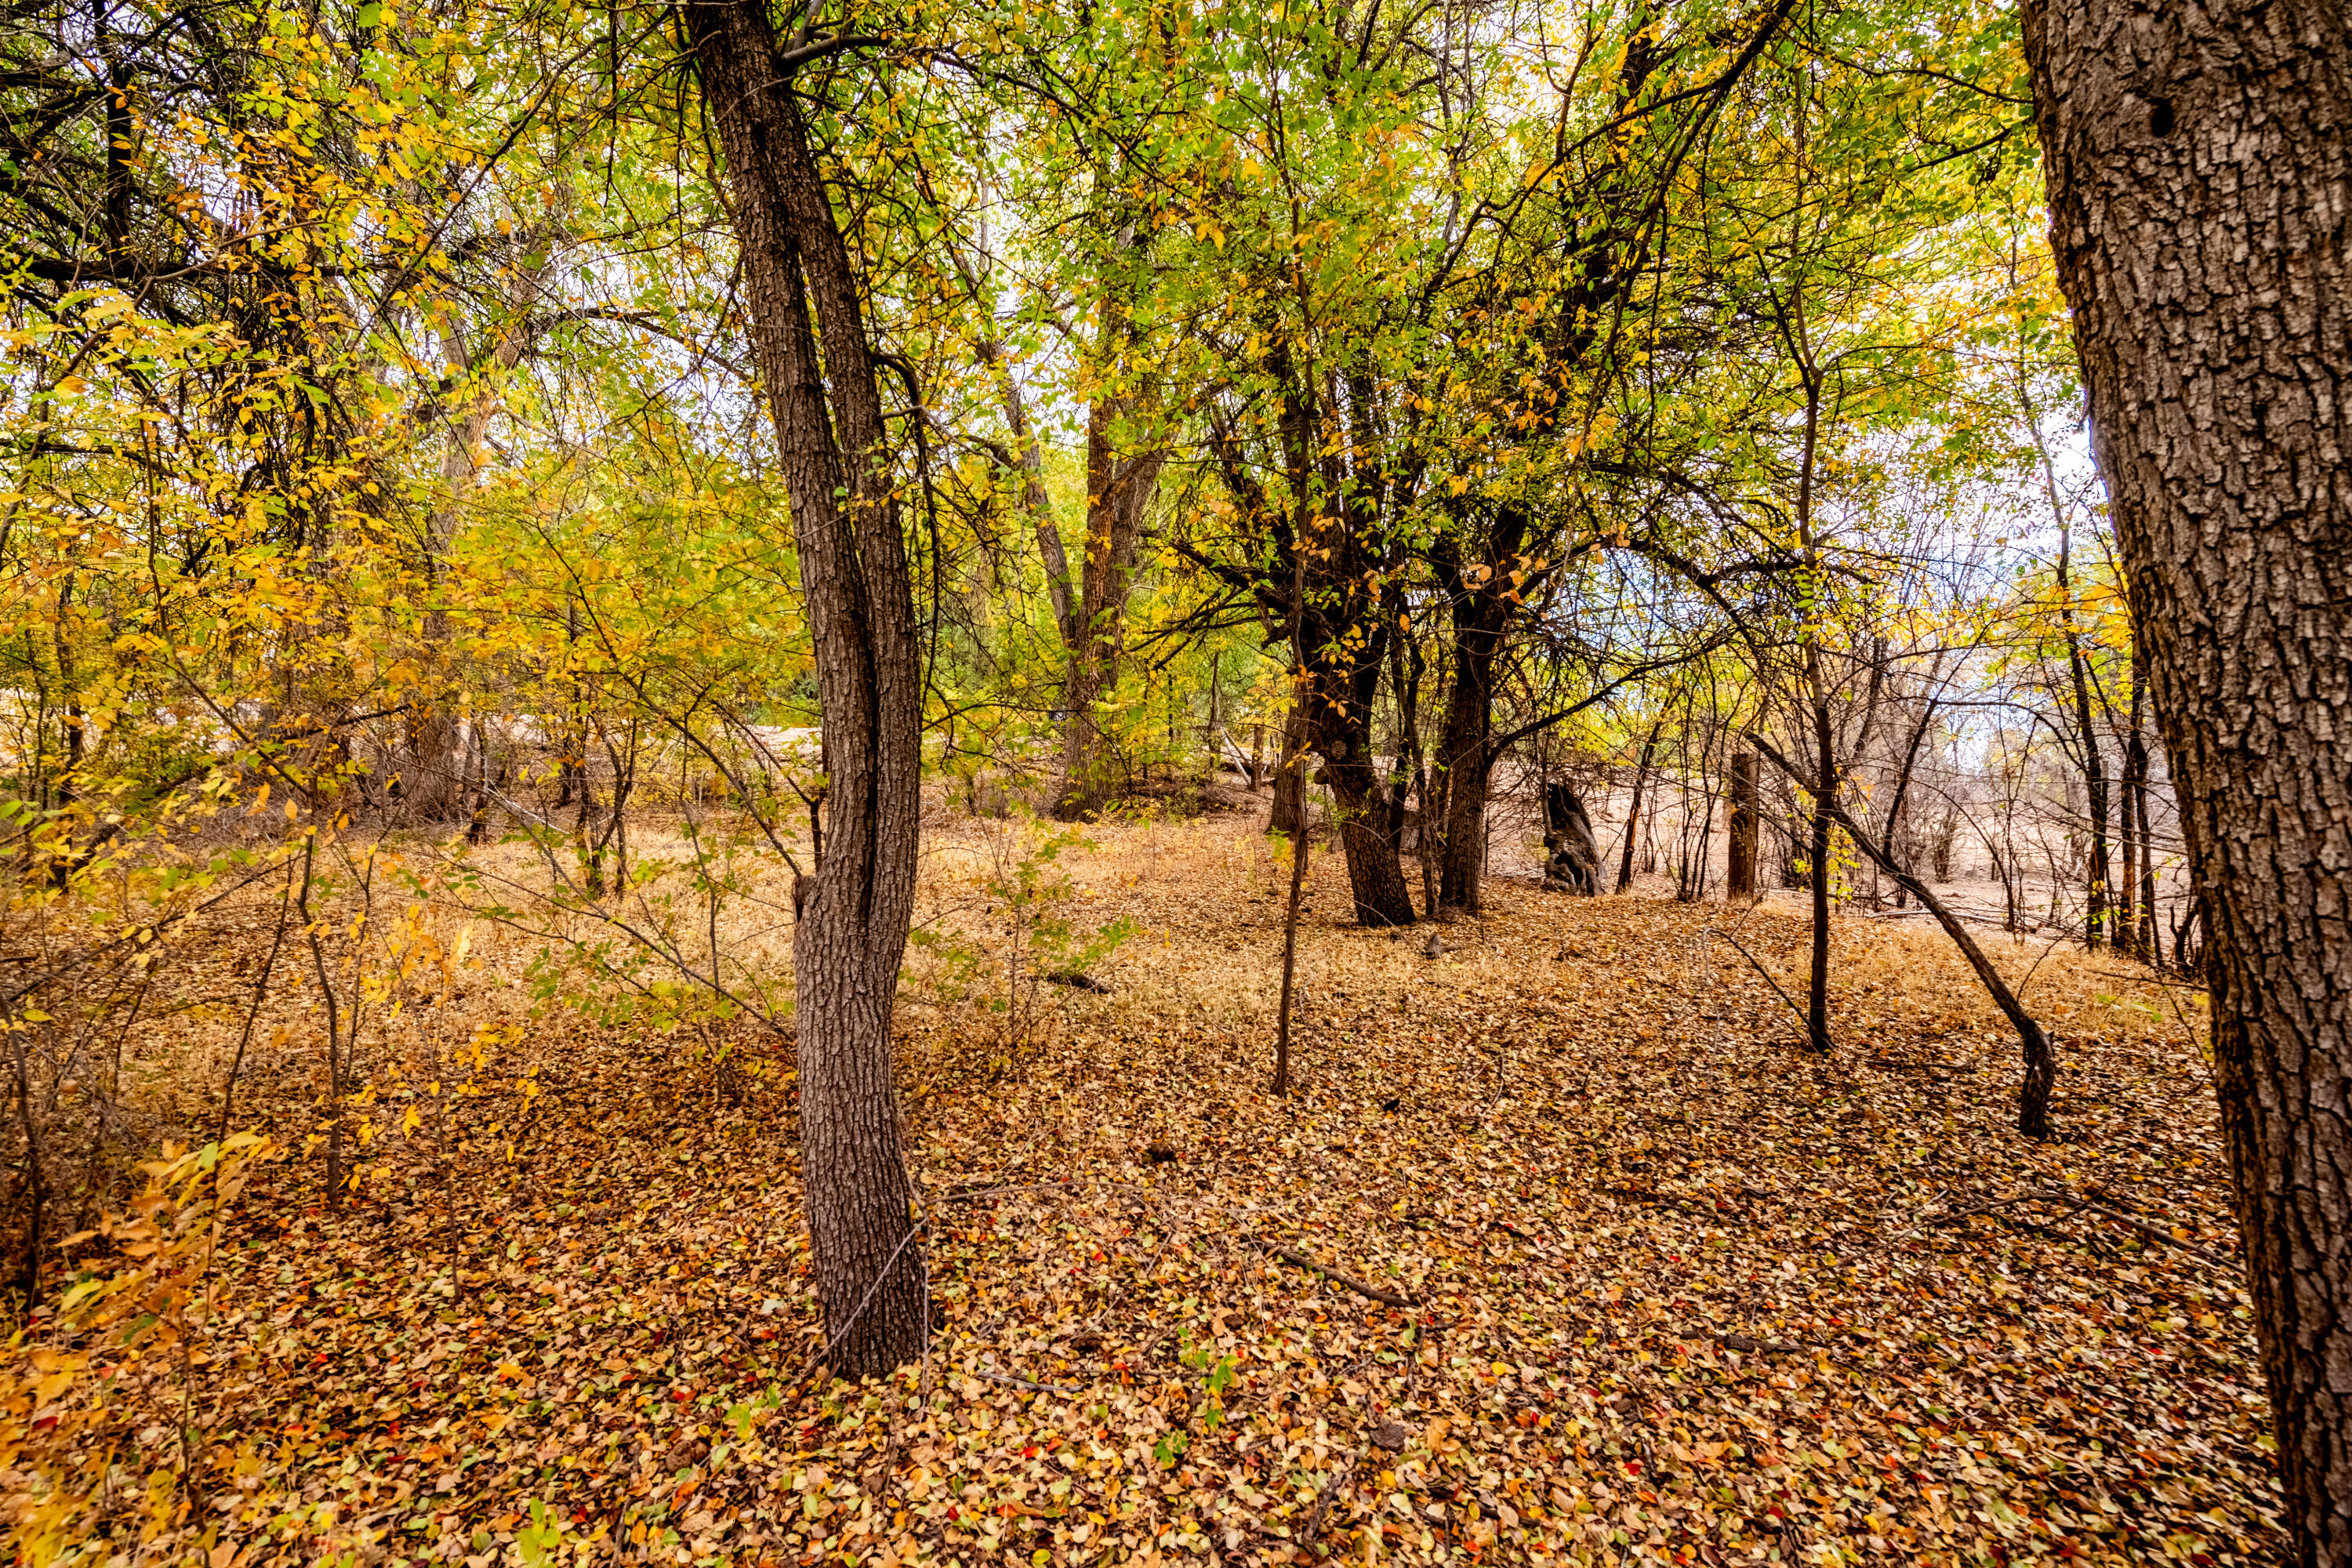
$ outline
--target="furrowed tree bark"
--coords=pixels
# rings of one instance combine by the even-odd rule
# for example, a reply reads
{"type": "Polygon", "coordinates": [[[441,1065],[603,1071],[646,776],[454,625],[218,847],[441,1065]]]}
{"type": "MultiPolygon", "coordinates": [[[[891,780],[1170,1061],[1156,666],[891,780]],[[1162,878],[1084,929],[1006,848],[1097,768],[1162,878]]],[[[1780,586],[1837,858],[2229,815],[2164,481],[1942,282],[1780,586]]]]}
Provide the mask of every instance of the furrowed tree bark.
{"type": "Polygon", "coordinates": [[[1454,680],[1449,698],[1442,758],[1448,786],[1448,809],[1439,891],[1440,906],[1478,910],[1486,860],[1486,820],[1494,756],[1492,739],[1495,667],[1503,651],[1506,634],[1519,606],[1507,572],[1527,532],[1527,515],[1517,508],[1507,508],[1497,518],[1482,553],[1484,573],[1470,573],[1449,548],[1437,557],[1453,604],[1454,680]]]}
{"type": "Polygon", "coordinates": [[[2352,734],[2352,14],[2337,0],[2150,6],[2129,0],[2025,0],[2022,9],[2060,280],[2072,308],[2094,429],[2196,887],[2207,916],[2216,1077],[2276,1436],[2293,1562],[2352,1563],[2352,1121],[2347,1035],[2352,1017],[2352,780],[2345,738],[2352,734]]]}
{"type": "Polygon", "coordinates": [[[1415,922],[1415,910],[1403,872],[1392,816],[1372,748],[1370,718],[1372,691],[1381,675],[1378,664],[1349,670],[1347,708],[1328,712],[1328,723],[1319,727],[1318,749],[1324,757],[1358,921],[1368,926],[1410,925],[1415,922]]]}
{"type": "Polygon", "coordinates": [[[1759,835],[1759,784],[1758,758],[1752,751],[1735,752],[1730,760],[1730,814],[1727,896],[1732,902],[1751,901],[1757,897],[1757,856],[1759,835]]]}
{"type": "Polygon", "coordinates": [[[1115,441],[1127,404],[1097,402],[1088,412],[1086,552],[1065,684],[1064,702],[1068,713],[1063,775],[1055,814],[1067,821],[1091,816],[1118,793],[1111,738],[1103,733],[1095,707],[1115,686],[1123,648],[1124,612],[1138,557],[1145,516],[1167,453],[1160,447],[1121,455],[1115,441]]]}
{"type": "Polygon", "coordinates": [[[1267,829],[1268,836],[1299,837],[1305,822],[1306,785],[1309,758],[1307,752],[1307,713],[1304,694],[1295,695],[1285,720],[1280,742],[1281,754],[1276,768],[1267,829]]]}
{"type": "Polygon", "coordinates": [[[859,301],[858,279],[821,178],[767,10],[754,0],[689,0],[680,14],[723,152],[754,340],[787,480],[812,632],[828,773],[823,850],[796,891],[797,1057],[803,1166],[816,1280],[835,1373],[880,1374],[920,1353],[924,1267],[898,1131],[888,1026],[911,910],[918,845],[920,675],[908,557],[889,479],[881,400],[859,301]]]}
{"type": "Polygon", "coordinates": [[[1292,510],[1294,655],[1304,676],[1300,692],[1309,747],[1324,763],[1358,920],[1366,925],[1411,925],[1416,919],[1372,745],[1371,719],[1391,631],[1381,613],[1378,570],[1366,514],[1349,500],[1349,487],[1328,440],[1330,409],[1300,374],[1286,344],[1270,364],[1285,385],[1279,434],[1292,510]]]}

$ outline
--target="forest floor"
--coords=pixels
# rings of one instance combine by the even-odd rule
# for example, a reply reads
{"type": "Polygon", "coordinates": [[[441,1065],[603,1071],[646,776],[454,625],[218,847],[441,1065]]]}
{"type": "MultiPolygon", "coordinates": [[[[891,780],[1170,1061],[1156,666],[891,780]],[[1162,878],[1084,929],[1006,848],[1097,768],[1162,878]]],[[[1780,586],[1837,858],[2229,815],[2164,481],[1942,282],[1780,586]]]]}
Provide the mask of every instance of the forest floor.
{"type": "MultiPolygon", "coordinates": [[[[794,1391],[813,1341],[787,1042],[743,1026],[663,1035],[538,999],[531,943],[481,924],[366,1057],[365,1169],[353,1198],[322,1204],[303,998],[289,999],[249,1061],[237,1121],[274,1130],[290,1153],[259,1169],[227,1225],[194,1353],[119,1379],[128,1420],[98,1512],[123,1560],[321,1561],[861,1563],[1762,1562],[2272,1561],[2276,1494],[2195,996],[2117,959],[1994,939],[1994,953],[2061,1041],[2060,1142],[2015,1134],[2016,1047],[1939,934],[1900,921],[1839,924],[1832,1056],[1819,1058],[1725,929],[1793,992],[1805,939],[1798,910],[1570,898],[1498,880],[1482,921],[1393,935],[1354,928],[1336,855],[1312,863],[1293,1098],[1268,1095],[1286,877],[1250,821],[1235,816],[1100,828],[1060,860],[1087,921],[1126,915],[1139,930],[1094,972],[1107,992],[1045,987],[1007,1013],[911,990],[899,1064],[909,1152],[924,1196],[936,1332],[926,1362],[887,1383],[794,1391]],[[169,1525],[177,1425],[198,1457],[194,1524],[169,1525]]],[[[203,1124],[237,1009],[192,1007],[140,1032],[132,1066],[162,1124],[203,1124]]],[[[928,910],[953,904],[1013,828],[950,822],[932,833],[928,910]]],[[[194,996],[236,990],[272,909],[171,981],[194,996]]],[[[38,1505],[26,1447],[5,1481],[20,1531],[38,1505]]]]}

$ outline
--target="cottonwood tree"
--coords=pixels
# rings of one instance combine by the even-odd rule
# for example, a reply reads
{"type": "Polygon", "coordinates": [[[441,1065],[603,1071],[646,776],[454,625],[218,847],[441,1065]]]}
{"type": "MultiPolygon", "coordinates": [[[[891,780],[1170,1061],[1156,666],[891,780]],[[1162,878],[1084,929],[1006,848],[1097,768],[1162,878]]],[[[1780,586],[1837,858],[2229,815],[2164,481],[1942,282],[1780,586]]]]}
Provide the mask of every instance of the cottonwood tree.
{"type": "Polygon", "coordinates": [[[2352,857],[2352,494],[2345,458],[2352,449],[2352,14],[2335,0],[2149,7],[2117,0],[2025,0],[2022,10],[2061,281],[2073,310],[2094,430],[2197,887],[2208,910],[2215,1071],[2275,1429],[2294,1560],[2307,1564],[2352,1563],[2352,926],[2346,910],[2352,857]]]}
{"type": "Polygon", "coordinates": [[[919,830],[922,681],[908,555],[895,494],[877,363],[860,302],[860,280],[819,168],[793,79],[801,64],[864,41],[849,34],[785,50],[761,0],[692,0],[681,9],[695,68],[719,132],[755,345],[790,496],[810,624],[828,772],[823,847],[796,892],[797,1067],[803,1173],[815,1270],[834,1371],[850,1376],[885,1372],[919,1353],[923,1332],[924,1274],[892,1080],[890,1015],[912,909],[919,830]]]}

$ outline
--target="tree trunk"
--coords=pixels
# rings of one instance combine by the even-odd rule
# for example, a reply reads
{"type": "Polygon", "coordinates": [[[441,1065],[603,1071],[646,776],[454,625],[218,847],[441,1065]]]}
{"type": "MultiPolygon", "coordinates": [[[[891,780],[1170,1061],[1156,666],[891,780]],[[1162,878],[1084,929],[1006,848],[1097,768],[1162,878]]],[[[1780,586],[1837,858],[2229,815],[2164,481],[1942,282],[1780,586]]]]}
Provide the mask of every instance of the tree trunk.
{"type": "Polygon", "coordinates": [[[1493,665],[1501,647],[1500,616],[1490,614],[1475,595],[1468,595],[1455,626],[1454,677],[1449,694],[1441,762],[1446,781],[1447,810],[1439,881],[1439,905],[1470,910],[1478,909],[1485,865],[1486,814],[1493,758],[1488,751],[1492,727],[1493,665]]]}
{"type": "Polygon", "coordinates": [[[2136,682],[2124,740],[2117,814],[2121,872],[2115,884],[2115,926],[2111,943],[2119,952],[2138,956],[2138,919],[2136,868],[2138,861],[2138,824],[2135,807],[2143,789],[2146,754],[2139,732],[2143,692],[2136,682]]]}
{"type": "Polygon", "coordinates": [[[1449,696],[1442,762],[1445,772],[1449,805],[1439,889],[1440,905],[1475,911],[1479,908],[1486,860],[1486,815],[1494,747],[1492,742],[1495,664],[1504,649],[1506,631],[1518,607],[1508,566],[1516,559],[1527,529],[1527,515],[1514,508],[1503,510],[1483,544],[1482,573],[1474,578],[1450,552],[1440,558],[1454,604],[1454,681],[1449,696]]]}
{"type": "Polygon", "coordinates": [[[1827,984],[1829,959],[1832,826],[1829,814],[1837,784],[1834,737],[1822,661],[1818,596],[1822,591],[1818,552],[1811,531],[1812,491],[1821,400],[1821,378],[1805,366],[1807,405],[1796,520],[1817,605],[1808,613],[1805,641],[1805,682],[1816,754],[1811,816],[1811,931],[1807,1019],[1809,1049],[1826,1055],[1833,1047],[1828,1023],[1827,984]]]}
{"type": "Polygon", "coordinates": [[[2076,720],[2083,756],[2090,830],[2084,936],[2086,948],[2095,951],[2106,942],[2112,878],[2109,841],[2109,786],[2084,654],[2073,625],[2071,588],[2067,581],[2066,552],[2062,546],[2059,581],[2062,594],[2065,595],[2068,653],[2076,720]]]}
{"type": "Polygon", "coordinates": [[[1634,774],[1621,865],[1614,892],[1622,894],[1629,889],[1633,879],[1637,840],[1641,837],[1643,788],[1662,725],[1662,720],[1654,724],[1639,756],[1634,774]]]}
{"type": "Polygon", "coordinates": [[[1453,726],[1450,720],[1448,754],[1444,768],[1447,809],[1439,880],[1439,904],[1442,908],[1475,912],[1478,908],[1486,858],[1486,805],[1491,784],[1491,762],[1482,735],[1459,752],[1452,746],[1453,726]]]}
{"type": "MultiPolygon", "coordinates": [[[[1066,649],[1079,640],[1079,626],[1067,561],[1044,471],[1043,447],[1033,430],[1023,389],[1001,340],[992,332],[982,338],[976,351],[994,384],[1013,442],[1012,455],[1019,477],[1021,505],[1029,517],[1045,575],[1056,631],[1066,649]]],[[[991,267],[984,215],[980,219],[977,262],[951,246],[950,255],[968,292],[985,318],[992,320],[996,303],[986,284],[991,267]]]]}
{"type": "MultiPolygon", "coordinates": [[[[1966,929],[1964,922],[1940,900],[1926,884],[1897,863],[1883,844],[1874,842],[1854,820],[1832,800],[1817,802],[1818,815],[1843,828],[1862,853],[1913,893],[1947,932],[2019,1036],[2023,1070],[2020,1094],[2018,1128],[2023,1135],[2040,1140],[2052,1136],[2048,1103],[2058,1069],[2054,1047],[1966,929]]],[[[1756,744],[1791,779],[1798,777],[1792,765],[1759,737],[1756,744]]]]}
{"type": "Polygon", "coordinates": [[[890,481],[878,384],[859,305],[859,281],[822,182],[766,8],[744,0],[690,0],[682,9],[694,60],[720,138],[760,370],[767,388],[792,508],[812,634],[829,778],[823,852],[795,891],[794,955],[802,1161],[814,1266],[833,1370],[846,1376],[881,1373],[919,1354],[924,1332],[924,1274],[910,1184],[903,1163],[891,1065],[890,1013],[912,905],[919,826],[920,671],[908,564],[890,481]]]}
{"type": "Polygon", "coordinates": [[[2138,921],[2132,936],[2134,952],[2145,963],[2160,966],[2162,956],[2157,914],[2157,893],[2150,816],[2148,808],[2151,761],[2142,715],[2146,675],[2136,654],[2133,672],[2134,692],[2131,724],[2126,752],[2126,785],[2124,809],[2137,842],[2137,862],[2126,857],[2126,879],[2138,881],[2138,921]]]}
{"type": "Polygon", "coordinates": [[[1116,795],[1120,781],[1113,777],[1114,750],[1099,725],[1096,706],[1116,684],[1123,643],[1124,610],[1138,555],[1145,513],[1165,458],[1164,451],[1153,450],[1121,458],[1112,444],[1121,409],[1098,403],[1089,410],[1086,544],[1075,638],[1070,647],[1063,699],[1068,713],[1063,776],[1055,813],[1067,821],[1093,814],[1116,795]]]}
{"type": "Polygon", "coordinates": [[[1730,759],[1730,811],[1727,879],[1727,899],[1733,902],[1752,901],[1757,895],[1757,874],[1759,773],[1757,754],[1739,750],[1730,759]]]}
{"type": "Polygon", "coordinates": [[[1812,719],[1816,749],[1810,846],[1811,942],[1807,1021],[1809,1049],[1825,1054],[1833,1047],[1828,1022],[1827,982],[1829,961],[1832,826],[1828,806],[1836,784],[1833,731],[1821,682],[1816,648],[1814,653],[1812,719]]]}
{"type": "Polygon", "coordinates": [[[1310,760],[1307,752],[1307,716],[1304,700],[1296,696],[1283,725],[1280,758],[1276,766],[1267,834],[1296,838],[1300,835],[1305,820],[1306,781],[1310,760]]]}
{"type": "Polygon", "coordinates": [[[2061,281],[2072,308],[2095,433],[2197,889],[2207,914],[2216,1075],[2269,1390],[2294,1562],[2352,1563],[2352,1129],[2347,1032],[2352,1029],[2352,930],[2346,906],[2352,859],[2352,489],[2344,479],[2352,437],[2352,17],[2338,0],[2281,0],[2267,5],[2152,7],[2122,0],[2025,0],[2024,22],[2061,281]]]}
{"type": "Polygon", "coordinates": [[[1346,736],[1325,741],[1326,777],[1331,784],[1357,919],[1366,926],[1411,925],[1417,918],[1392,826],[1394,820],[1370,743],[1369,724],[1351,720],[1346,736]]]}
{"type": "MultiPolygon", "coordinates": [[[[498,405],[494,387],[485,383],[512,372],[536,333],[530,320],[555,252],[551,235],[539,249],[537,262],[518,264],[509,281],[504,301],[508,313],[487,353],[469,356],[454,309],[446,316],[443,335],[446,374],[464,394],[464,400],[440,410],[449,426],[441,467],[442,487],[425,521],[425,565],[428,602],[420,625],[422,650],[436,684],[454,689],[459,679],[447,608],[448,561],[462,519],[462,508],[480,469],[479,453],[498,405]]],[[[402,780],[402,802],[408,814],[419,821],[442,821],[462,814],[467,794],[467,727],[450,708],[451,690],[428,690],[415,699],[407,721],[410,760],[402,780]]]]}

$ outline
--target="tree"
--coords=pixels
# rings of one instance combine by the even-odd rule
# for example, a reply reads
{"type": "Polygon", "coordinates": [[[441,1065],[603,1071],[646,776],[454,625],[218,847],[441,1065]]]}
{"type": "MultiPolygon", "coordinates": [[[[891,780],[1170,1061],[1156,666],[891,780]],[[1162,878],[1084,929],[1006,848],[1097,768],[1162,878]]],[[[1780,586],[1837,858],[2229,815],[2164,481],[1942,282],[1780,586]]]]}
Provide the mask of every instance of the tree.
{"type": "Polygon", "coordinates": [[[2115,0],[2026,0],[2021,9],[2062,286],[2072,308],[2101,467],[2211,945],[2212,1047],[2296,1562],[2352,1563],[2352,926],[2346,918],[2347,865],[2352,865],[2352,491],[2345,479],[2352,420],[2352,15],[2333,0],[2151,9],[2115,0]]]}
{"type": "Polygon", "coordinates": [[[848,35],[784,52],[761,0],[696,0],[682,9],[695,66],[719,128],[757,353],[789,490],[809,612],[827,763],[825,830],[814,869],[796,888],[797,1060],[804,1184],[819,1297],[824,1306],[832,1370],[848,1376],[886,1372],[920,1352],[925,1284],[891,1073],[890,1014],[912,910],[918,845],[922,686],[908,562],[891,478],[876,357],[866,336],[857,274],[818,168],[792,77],[807,58],[862,41],[848,35]]]}

